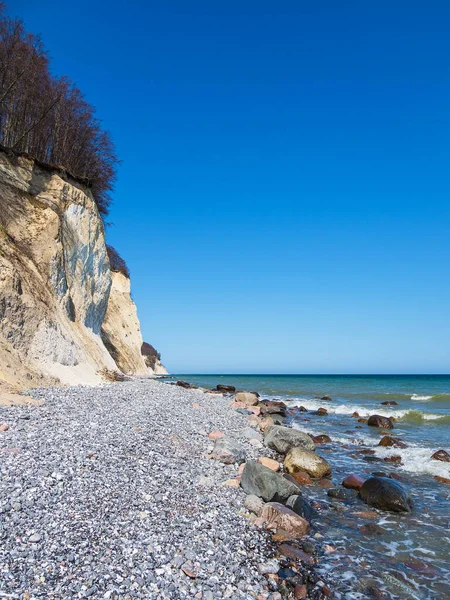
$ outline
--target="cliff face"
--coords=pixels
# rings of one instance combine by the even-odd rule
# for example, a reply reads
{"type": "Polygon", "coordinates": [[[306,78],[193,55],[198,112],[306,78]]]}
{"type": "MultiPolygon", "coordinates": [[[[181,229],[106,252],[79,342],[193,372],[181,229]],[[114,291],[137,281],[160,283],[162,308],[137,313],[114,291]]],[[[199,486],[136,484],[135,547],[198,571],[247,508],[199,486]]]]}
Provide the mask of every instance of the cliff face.
{"type": "Polygon", "coordinates": [[[57,171],[40,166],[30,158],[10,156],[0,151],[0,378],[11,383],[29,387],[52,383],[95,383],[102,380],[102,370],[117,371],[118,367],[101,339],[102,326],[108,309],[109,334],[119,346],[114,349],[118,355],[127,357],[122,363],[130,374],[150,374],[140,354],[140,347],[132,349],[134,342],[138,343],[139,322],[133,302],[134,311],[125,312],[122,322],[134,336],[113,335],[114,321],[111,316],[116,289],[109,303],[112,278],[106,247],[103,223],[89,190],[57,171]],[[122,352],[121,343],[126,341],[126,353],[122,352]]]}

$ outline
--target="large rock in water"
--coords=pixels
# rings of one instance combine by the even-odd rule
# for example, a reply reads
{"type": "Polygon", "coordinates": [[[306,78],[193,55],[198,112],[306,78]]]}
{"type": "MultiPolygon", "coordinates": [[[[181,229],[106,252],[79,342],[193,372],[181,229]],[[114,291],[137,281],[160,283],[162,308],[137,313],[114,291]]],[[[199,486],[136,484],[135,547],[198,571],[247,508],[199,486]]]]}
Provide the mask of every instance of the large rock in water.
{"type": "Polygon", "coordinates": [[[281,454],[287,454],[293,447],[299,447],[312,450],[316,447],[313,441],[308,435],[294,429],[277,425],[274,425],[264,430],[265,437],[264,441],[265,445],[281,454]]]}
{"type": "Polygon", "coordinates": [[[283,530],[289,534],[292,538],[302,537],[308,533],[310,529],[310,525],[307,521],[290,509],[276,502],[265,504],[261,513],[260,518],[262,521],[267,523],[269,527],[283,530]]]}
{"type": "Polygon", "coordinates": [[[240,482],[242,488],[248,494],[256,495],[266,501],[284,502],[291,496],[298,493],[298,488],[293,484],[263,465],[253,461],[247,461],[240,482]]]}
{"type": "Polygon", "coordinates": [[[298,447],[294,447],[289,452],[284,461],[284,468],[287,473],[295,473],[301,471],[308,473],[312,478],[320,478],[325,477],[330,474],[332,469],[328,462],[313,451],[308,449],[298,447]]]}
{"type": "Polygon", "coordinates": [[[225,464],[241,463],[245,461],[245,450],[242,445],[232,440],[225,438],[220,438],[216,440],[211,456],[214,459],[225,464]]]}
{"type": "Polygon", "coordinates": [[[367,424],[370,426],[376,427],[384,429],[393,429],[393,422],[388,418],[384,416],[378,415],[371,415],[368,420],[367,424]]]}
{"type": "Polygon", "coordinates": [[[413,506],[413,502],[407,490],[398,482],[385,477],[371,477],[365,481],[360,490],[360,497],[370,506],[384,510],[398,512],[410,512],[413,506]]]}

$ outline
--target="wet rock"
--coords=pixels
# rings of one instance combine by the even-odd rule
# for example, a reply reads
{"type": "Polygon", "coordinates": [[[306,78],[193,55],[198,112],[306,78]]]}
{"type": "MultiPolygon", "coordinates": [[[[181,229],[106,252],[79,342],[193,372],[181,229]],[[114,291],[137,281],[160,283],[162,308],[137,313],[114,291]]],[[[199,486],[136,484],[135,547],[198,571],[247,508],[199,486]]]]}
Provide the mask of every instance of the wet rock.
{"type": "Polygon", "coordinates": [[[235,386],[225,385],[220,384],[216,386],[216,390],[221,392],[230,393],[234,393],[236,390],[235,386]]]}
{"type": "Polygon", "coordinates": [[[383,477],[369,477],[360,489],[360,495],[363,501],[370,506],[384,510],[396,512],[410,512],[413,506],[413,502],[408,492],[399,482],[383,477]]]}
{"type": "Polygon", "coordinates": [[[309,564],[313,564],[313,560],[311,556],[302,550],[291,545],[292,544],[284,543],[278,547],[279,552],[284,556],[292,560],[297,560],[304,563],[309,564]]]}
{"type": "Polygon", "coordinates": [[[441,483],[450,484],[450,479],[444,477],[438,476],[434,476],[434,479],[439,482],[441,483]]]}
{"type": "Polygon", "coordinates": [[[241,488],[248,494],[256,495],[266,501],[284,502],[292,495],[297,494],[297,487],[292,483],[283,478],[282,476],[274,472],[263,465],[253,461],[247,461],[247,462],[241,477],[241,488]]]}
{"type": "Polygon", "coordinates": [[[241,444],[227,438],[221,438],[216,440],[211,456],[214,459],[225,464],[241,463],[245,461],[245,450],[241,444]]]}
{"type": "Polygon", "coordinates": [[[177,386],[187,389],[191,389],[191,384],[182,380],[178,380],[176,383],[177,386]]]}
{"type": "Polygon", "coordinates": [[[367,422],[368,426],[376,427],[384,429],[393,429],[393,423],[391,419],[384,416],[378,415],[375,414],[370,416],[367,422]]]}
{"type": "Polygon", "coordinates": [[[301,584],[295,586],[294,591],[294,598],[297,600],[302,600],[307,598],[308,597],[308,593],[307,586],[303,584],[299,585],[301,584]]]}
{"type": "Polygon", "coordinates": [[[298,471],[300,472],[296,472],[289,475],[297,484],[301,486],[310,485],[312,482],[311,478],[308,473],[307,473],[303,471],[298,471]]]}
{"type": "Polygon", "coordinates": [[[318,478],[325,477],[331,473],[331,467],[328,462],[315,452],[305,448],[295,447],[290,450],[285,459],[284,464],[284,468],[287,473],[294,473],[300,471],[304,471],[314,478],[318,478]]]}
{"type": "Polygon", "coordinates": [[[380,441],[378,445],[379,446],[385,447],[406,448],[408,447],[406,443],[399,439],[397,439],[391,436],[385,435],[380,441]]]}
{"type": "Polygon", "coordinates": [[[338,488],[329,488],[327,494],[330,497],[342,500],[349,500],[353,499],[358,496],[358,492],[354,489],[338,488]]]}
{"type": "Polygon", "coordinates": [[[235,397],[235,402],[240,402],[247,406],[256,406],[258,403],[258,397],[256,394],[249,392],[238,392],[235,397]]]}
{"type": "Polygon", "coordinates": [[[287,454],[293,447],[299,447],[312,450],[315,448],[315,444],[309,436],[297,430],[277,425],[273,425],[264,431],[265,439],[264,441],[265,445],[281,454],[287,454]]]}
{"type": "Polygon", "coordinates": [[[398,455],[394,455],[392,456],[386,457],[383,459],[385,463],[386,462],[397,464],[401,464],[402,462],[402,457],[398,455]]]}
{"type": "Polygon", "coordinates": [[[323,488],[330,488],[334,487],[334,485],[331,480],[327,479],[321,479],[323,480],[319,481],[319,486],[323,488]]]}
{"type": "Polygon", "coordinates": [[[364,418],[358,418],[358,422],[360,423],[364,423],[366,424],[368,423],[368,419],[364,418]]]}
{"type": "Polygon", "coordinates": [[[279,462],[273,459],[266,457],[259,457],[257,461],[258,462],[271,470],[275,472],[279,471],[281,466],[279,462]]]}
{"type": "Polygon", "coordinates": [[[385,402],[381,402],[381,405],[390,406],[398,406],[398,403],[395,401],[383,401],[385,402]]]}
{"type": "Polygon", "coordinates": [[[321,407],[317,410],[316,414],[320,416],[327,416],[328,414],[328,410],[322,407],[321,407]]]}
{"type": "Polygon", "coordinates": [[[260,518],[263,522],[267,523],[270,528],[282,529],[293,537],[302,537],[308,533],[310,529],[309,523],[290,509],[279,503],[276,502],[266,503],[263,509],[260,518]]]}
{"type": "Polygon", "coordinates": [[[434,460],[442,461],[443,462],[450,462],[450,455],[444,450],[442,449],[437,451],[433,454],[431,458],[434,460]]]}
{"type": "Polygon", "coordinates": [[[361,488],[365,480],[365,478],[361,476],[354,473],[353,473],[349,475],[343,480],[342,485],[344,488],[358,490],[361,488]]]}
{"type": "Polygon", "coordinates": [[[275,424],[273,419],[270,417],[265,417],[260,420],[259,425],[260,430],[263,432],[269,427],[275,424]]]}
{"type": "Polygon", "coordinates": [[[256,495],[251,494],[247,495],[244,501],[244,507],[251,512],[259,516],[261,513],[264,506],[264,501],[256,495]]]}
{"type": "Polygon", "coordinates": [[[318,517],[318,513],[316,512],[308,501],[299,494],[298,495],[294,495],[288,498],[286,505],[290,508],[297,514],[309,522],[314,519],[318,517]]]}
{"type": "Polygon", "coordinates": [[[260,409],[262,415],[277,413],[285,416],[286,409],[287,407],[285,403],[280,401],[270,401],[266,400],[259,404],[260,409]]]}
{"type": "Polygon", "coordinates": [[[308,409],[303,406],[299,406],[298,408],[297,406],[297,411],[302,412],[308,412],[308,409]]]}
{"type": "Polygon", "coordinates": [[[386,530],[380,526],[376,524],[372,523],[368,523],[358,527],[359,531],[365,535],[382,535],[386,533],[386,530]]]}
{"type": "Polygon", "coordinates": [[[332,442],[331,438],[327,435],[322,434],[322,435],[315,436],[312,438],[315,444],[319,444],[330,443],[332,442]]]}
{"type": "Polygon", "coordinates": [[[326,395],[320,398],[320,399],[324,401],[332,401],[332,398],[330,396],[326,395]]]}
{"type": "Polygon", "coordinates": [[[358,412],[354,411],[356,412],[353,412],[352,417],[354,418],[358,418],[360,416],[358,412]]]}

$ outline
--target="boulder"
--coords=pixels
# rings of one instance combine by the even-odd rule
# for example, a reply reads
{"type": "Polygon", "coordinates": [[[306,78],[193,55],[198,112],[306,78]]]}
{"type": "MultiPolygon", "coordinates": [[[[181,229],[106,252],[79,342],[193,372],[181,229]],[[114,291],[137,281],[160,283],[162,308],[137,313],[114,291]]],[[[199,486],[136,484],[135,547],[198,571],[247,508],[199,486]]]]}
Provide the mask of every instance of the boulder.
{"type": "Polygon", "coordinates": [[[303,406],[299,406],[298,408],[297,406],[297,411],[300,412],[308,412],[308,409],[303,406]]]}
{"type": "Polygon", "coordinates": [[[390,406],[398,406],[398,403],[395,401],[383,401],[385,402],[381,402],[381,405],[390,406]]]}
{"type": "Polygon", "coordinates": [[[216,386],[216,390],[220,392],[233,393],[237,390],[236,389],[234,386],[224,385],[219,384],[219,385],[216,386]]]}
{"type": "MultiPolygon", "coordinates": [[[[308,554],[302,550],[292,546],[292,545],[286,543],[282,543],[278,549],[281,554],[286,557],[292,560],[296,561],[297,560],[309,564],[313,564],[314,561],[312,556],[308,554]]],[[[305,598],[308,596],[304,595],[303,598],[305,598]]],[[[304,587],[306,591],[306,586],[304,586],[304,587]]]]}
{"type": "Polygon", "coordinates": [[[259,423],[259,426],[260,430],[264,432],[266,428],[267,428],[272,425],[274,425],[274,420],[270,417],[263,417],[259,423]]]}
{"type": "Polygon", "coordinates": [[[327,409],[320,407],[318,409],[316,414],[320,416],[327,416],[328,414],[328,413],[327,409]]]}
{"type": "Polygon", "coordinates": [[[318,516],[317,512],[314,510],[309,502],[299,494],[298,495],[294,495],[289,498],[286,503],[286,506],[292,510],[297,514],[309,522],[318,516]]]}
{"type": "Polygon", "coordinates": [[[356,412],[356,411],[352,413],[352,417],[355,418],[359,418],[359,416],[360,416],[358,412],[356,412]]]}
{"type": "Polygon", "coordinates": [[[387,533],[386,529],[385,529],[378,525],[373,523],[368,523],[358,527],[359,531],[365,535],[381,535],[387,533]]]}
{"type": "Polygon", "coordinates": [[[285,417],[283,414],[279,413],[271,413],[270,416],[274,422],[274,423],[278,425],[282,425],[284,423],[285,417]]]}
{"type": "Polygon", "coordinates": [[[225,464],[241,463],[245,461],[245,450],[241,444],[232,440],[225,438],[220,438],[215,441],[215,444],[210,457],[225,464]]]}
{"type": "Polygon", "coordinates": [[[296,485],[288,481],[278,474],[261,464],[254,461],[247,461],[241,477],[241,486],[245,493],[255,495],[266,501],[284,502],[292,495],[298,493],[298,489],[296,485]]]}
{"type": "Polygon", "coordinates": [[[258,458],[257,462],[263,465],[271,470],[275,472],[279,471],[281,466],[279,462],[271,458],[265,457],[261,457],[259,458],[258,458]]]}
{"type": "Polygon", "coordinates": [[[363,501],[370,506],[384,510],[396,512],[410,512],[413,506],[413,502],[407,490],[397,481],[383,477],[371,477],[364,482],[360,490],[360,495],[363,501]]]}
{"type": "Polygon", "coordinates": [[[271,528],[281,529],[288,533],[292,538],[302,537],[309,533],[310,527],[309,523],[303,518],[290,509],[277,502],[271,502],[264,505],[260,518],[264,522],[271,528]]]}
{"type": "Polygon", "coordinates": [[[450,462],[450,455],[445,451],[446,450],[440,449],[433,454],[431,458],[434,460],[436,460],[444,462],[450,462]]]}
{"type": "Polygon", "coordinates": [[[376,427],[384,429],[393,429],[393,424],[392,420],[384,416],[378,415],[371,415],[368,420],[367,423],[369,426],[376,427]]]}
{"type": "Polygon", "coordinates": [[[288,473],[295,473],[299,471],[304,471],[314,478],[320,478],[325,477],[331,473],[331,467],[325,459],[324,459],[315,452],[311,450],[299,447],[295,447],[290,450],[285,459],[284,464],[284,470],[288,473]]]}
{"type": "Polygon", "coordinates": [[[407,444],[401,440],[399,439],[394,438],[391,436],[385,435],[385,437],[384,435],[377,446],[388,447],[403,448],[407,448],[407,444]]]}
{"type": "Polygon", "coordinates": [[[354,498],[358,496],[358,491],[353,489],[339,488],[329,488],[326,494],[330,497],[342,500],[349,500],[354,498]]]}
{"type": "Polygon", "coordinates": [[[182,380],[178,380],[176,383],[177,386],[182,387],[186,389],[190,389],[191,388],[191,384],[182,380]]]}
{"type": "Polygon", "coordinates": [[[286,476],[293,479],[297,485],[301,486],[310,485],[312,482],[311,478],[308,473],[307,473],[303,471],[299,471],[286,476]]]}
{"type": "Polygon", "coordinates": [[[259,516],[261,513],[264,506],[264,501],[256,495],[251,494],[247,495],[244,501],[244,507],[251,512],[259,516]]]}
{"type": "Polygon", "coordinates": [[[273,425],[273,426],[266,428],[264,432],[265,436],[265,445],[281,454],[287,454],[293,447],[300,447],[312,450],[316,447],[313,441],[308,435],[294,429],[277,425],[273,425]]]}
{"type": "Polygon", "coordinates": [[[209,439],[215,440],[221,438],[222,438],[226,435],[224,433],[218,430],[212,430],[208,435],[209,439]]]}
{"type": "Polygon", "coordinates": [[[326,395],[324,397],[323,395],[320,399],[324,401],[332,401],[332,398],[330,396],[326,395]]]}
{"type": "Polygon", "coordinates": [[[332,442],[331,438],[327,435],[323,435],[325,434],[321,435],[315,436],[312,438],[315,444],[319,444],[330,443],[332,442]]]}
{"type": "Polygon", "coordinates": [[[258,397],[256,394],[249,392],[238,392],[235,397],[235,402],[240,402],[247,406],[256,406],[258,403],[258,397]]]}
{"type": "Polygon", "coordinates": [[[277,413],[281,414],[281,415],[285,416],[285,412],[287,407],[285,403],[280,401],[268,401],[266,400],[259,404],[260,409],[262,415],[277,413]]]}
{"type": "Polygon", "coordinates": [[[365,478],[356,474],[352,473],[351,473],[343,480],[342,485],[344,488],[358,490],[361,488],[365,480],[365,478]]]}

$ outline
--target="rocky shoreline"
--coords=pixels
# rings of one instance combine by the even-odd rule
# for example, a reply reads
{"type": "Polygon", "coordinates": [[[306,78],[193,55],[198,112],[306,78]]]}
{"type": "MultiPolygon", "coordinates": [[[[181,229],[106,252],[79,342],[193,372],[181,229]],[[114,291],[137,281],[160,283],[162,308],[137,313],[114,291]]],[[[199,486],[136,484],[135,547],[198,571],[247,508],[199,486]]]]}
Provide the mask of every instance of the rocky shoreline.
{"type": "MultiPolygon", "coordinates": [[[[309,501],[301,492],[305,485],[326,488],[337,515],[340,504],[359,496],[372,508],[394,510],[411,510],[410,496],[399,482],[389,478],[350,476],[338,487],[329,480],[333,465],[316,451],[317,445],[326,442],[281,425],[290,412],[282,402],[265,401],[252,392],[238,392],[224,385],[215,390],[191,389],[186,381],[175,385],[144,379],[93,387],[35,389],[31,395],[43,405],[1,408],[0,421],[7,428],[0,433],[1,454],[0,507],[2,544],[0,548],[0,598],[108,598],[128,600],[134,598],[176,599],[180,598],[280,600],[284,598],[345,598],[353,592],[352,584],[325,578],[319,564],[334,551],[319,521],[324,502],[309,501]]],[[[353,597],[387,598],[378,588],[353,597]]],[[[360,503],[362,526],[366,525],[372,510],[360,503]]]]}

